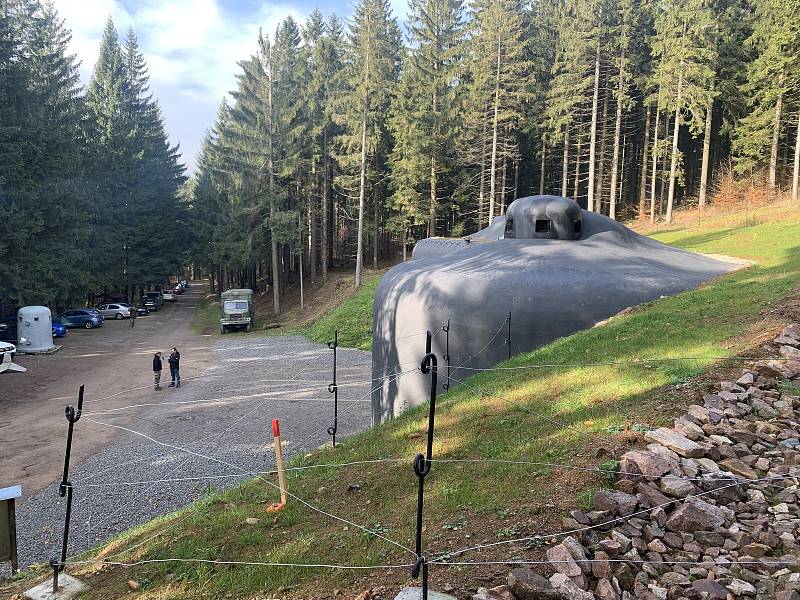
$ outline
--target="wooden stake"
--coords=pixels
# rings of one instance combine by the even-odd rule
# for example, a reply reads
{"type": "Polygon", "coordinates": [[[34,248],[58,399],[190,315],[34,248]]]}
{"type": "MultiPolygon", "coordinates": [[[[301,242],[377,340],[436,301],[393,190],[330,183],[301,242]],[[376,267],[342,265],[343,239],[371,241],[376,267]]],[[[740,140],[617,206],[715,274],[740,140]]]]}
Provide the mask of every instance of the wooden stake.
{"type": "Polygon", "coordinates": [[[276,465],[278,472],[278,476],[280,492],[280,502],[272,504],[267,508],[267,512],[279,512],[286,504],[287,499],[286,492],[285,471],[281,444],[279,423],[278,419],[273,419],[272,424],[276,461],[276,465]]]}

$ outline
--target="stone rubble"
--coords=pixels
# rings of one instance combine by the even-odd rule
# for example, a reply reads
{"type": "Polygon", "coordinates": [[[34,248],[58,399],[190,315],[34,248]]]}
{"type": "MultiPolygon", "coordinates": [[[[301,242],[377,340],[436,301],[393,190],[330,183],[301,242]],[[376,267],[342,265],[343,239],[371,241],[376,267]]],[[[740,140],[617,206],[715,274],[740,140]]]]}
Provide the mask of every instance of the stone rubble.
{"type": "Polygon", "coordinates": [[[647,448],[629,451],[620,458],[615,489],[597,491],[592,512],[573,510],[563,523],[565,529],[576,532],[546,550],[546,562],[552,574],[549,579],[529,568],[515,568],[509,575],[507,584],[490,589],[480,588],[472,600],[800,600],[800,545],[796,539],[800,526],[800,397],[793,391],[800,386],[800,323],[786,326],[774,342],[781,359],[761,360],[745,370],[737,381],[722,381],[717,392],[705,395],[703,405],[694,405],[669,428],[661,428],[646,433],[647,448]]]}

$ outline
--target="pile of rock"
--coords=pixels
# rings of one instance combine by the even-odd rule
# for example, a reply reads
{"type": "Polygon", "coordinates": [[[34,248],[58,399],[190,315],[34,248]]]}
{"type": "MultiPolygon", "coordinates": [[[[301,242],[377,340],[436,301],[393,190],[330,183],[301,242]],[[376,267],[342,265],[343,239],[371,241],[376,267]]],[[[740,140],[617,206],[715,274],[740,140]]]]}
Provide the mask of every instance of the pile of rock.
{"type": "Polygon", "coordinates": [[[504,586],[478,592],[473,599],[538,600],[646,600],[754,598],[784,600],[800,600],[800,547],[796,538],[800,524],[800,450],[800,400],[796,384],[778,383],[800,379],[800,323],[787,326],[775,341],[782,359],[758,361],[736,381],[722,381],[717,392],[705,396],[703,405],[692,405],[686,415],[676,419],[673,429],[661,428],[646,433],[647,448],[626,453],[620,460],[615,489],[596,492],[592,512],[574,511],[564,521],[565,529],[574,533],[546,551],[546,563],[553,575],[547,579],[527,568],[513,570],[504,586]]]}

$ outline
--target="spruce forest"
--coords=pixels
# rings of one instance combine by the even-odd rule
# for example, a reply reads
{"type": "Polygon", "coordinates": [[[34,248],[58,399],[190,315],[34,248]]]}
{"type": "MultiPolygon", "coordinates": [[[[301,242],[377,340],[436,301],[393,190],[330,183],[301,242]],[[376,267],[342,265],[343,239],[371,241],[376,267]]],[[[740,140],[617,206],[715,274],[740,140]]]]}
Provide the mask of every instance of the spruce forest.
{"type": "Polygon", "coordinates": [[[78,62],[69,49],[71,35],[51,4],[38,0],[11,0],[0,6],[0,305],[46,304],[58,309],[90,302],[105,291],[132,299],[149,285],[158,284],[187,262],[186,203],[181,201],[180,191],[185,179],[177,148],[169,146],[159,106],[149,91],[147,68],[133,30],[121,40],[109,20],[91,81],[84,90],[80,84],[78,62]]]}
{"type": "Polygon", "coordinates": [[[429,236],[459,236],[487,226],[514,198],[532,194],[562,194],[612,218],[671,222],[675,209],[734,198],[799,198],[800,152],[800,0],[473,0],[410,0],[405,23],[393,16],[387,0],[358,0],[347,20],[315,10],[303,24],[287,17],[275,31],[259,34],[256,53],[239,61],[236,87],[220,104],[216,121],[208,130],[194,175],[186,181],[176,148],[169,146],[157,102],[148,91],[147,69],[132,31],[120,42],[110,20],[90,85],[81,89],[67,31],[51,6],[38,0],[12,0],[0,24],[0,201],[0,294],[21,302],[64,303],[104,291],[132,290],[158,282],[185,263],[210,274],[216,291],[232,285],[263,289],[269,284],[276,316],[284,293],[302,271],[309,279],[326,278],[332,267],[354,268],[357,288],[365,265],[404,259],[415,240],[429,236]]]}

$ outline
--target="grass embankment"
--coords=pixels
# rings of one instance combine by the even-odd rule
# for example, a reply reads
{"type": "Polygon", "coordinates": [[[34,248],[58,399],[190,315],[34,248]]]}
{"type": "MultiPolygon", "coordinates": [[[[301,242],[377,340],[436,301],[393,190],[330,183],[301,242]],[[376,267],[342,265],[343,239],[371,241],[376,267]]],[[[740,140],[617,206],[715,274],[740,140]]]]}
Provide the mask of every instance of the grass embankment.
{"type": "Polygon", "coordinates": [[[374,275],[366,278],[360,289],[348,299],[307,328],[303,332],[309,339],[320,342],[326,342],[332,339],[332,335],[335,330],[339,330],[339,343],[344,346],[366,350],[371,349],[372,321],[372,310],[375,292],[382,276],[374,275]]]}
{"type": "MultiPolygon", "coordinates": [[[[642,305],[600,327],[578,333],[508,361],[503,366],[627,362],[636,359],[677,358],[671,361],[601,366],[486,372],[453,390],[438,402],[434,456],[440,459],[496,459],[596,466],[627,444],[635,443],[643,426],[665,424],[697,391],[699,376],[715,359],[683,360],[679,357],[728,357],[759,345],[758,335],[798,315],[797,301],[793,293],[800,280],[800,219],[734,229],[700,227],[662,232],[656,238],[695,251],[734,255],[759,261],[756,265],[717,280],[697,290],[642,305]]],[[[126,534],[98,554],[104,557],[141,541],[147,541],[113,559],[125,562],[169,558],[365,565],[410,563],[414,556],[360,530],[321,515],[295,501],[274,517],[264,512],[265,502],[275,501],[275,489],[256,481],[210,497],[180,513],[126,534]],[[243,523],[251,515],[261,519],[256,526],[243,523]]],[[[425,548],[429,556],[474,544],[558,531],[563,511],[587,501],[603,481],[592,474],[540,466],[491,463],[435,463],[427,480],[425,548]]],[[[412,548],[417,484],[410,465],[413,455],[423,450],[428,408],[424,405],[384,425],[345,440],[338,449],[320,451],[294,464],[307,466],[384,458],[402,459],[396,462],[294,471],[289,478],[290,491],[322,509],[355,522],[412,548]]],[[[265,594],[291,598],[320,597],[339,587],[349,599],[360,589],[383,585],[392,590],[409,581],[407,568],[367,572],[168,562],[95,571],[89,566],[81,572],[93,586],[90,597],[113,597],[126,593],[126,579],[140,580],[144,598],[249,598],[265,594]]],[[[496,581],[507,570],[501,566],[431,567],[431,581],[437,590],[449,583],[460,596],[483,582],[496,581]]],[[[504,546],[463,556],[462,560],[503,560],[541,557],[541,547],[504,546]]],[[[356,312],[342,309],[349,316],[338,323],[358,323],[356,312]]]]}
{"type": "MultiPolygon", "coordinates": [[[[255,294],[256,321],[252,335],[284,335],[301,333],[315,341],[326,342],[332,339],[334,330],[339,328],[341,345],[367,350],[371,345],[372,315],[372,304],[376,287],[385,269],[365,269],[362,289],[354,291],[354,274],[352,268],[329,270],[327,282],[320,277],[306,283],[304,305],[301,310],[298,284],[291,285],[282,296],[282,312],[277,317],[273,311],[271,291],[255,294]]],[[[221,336],[219,329],[220,303],[216,295],[207,293],[198,303],[192,328],[196,334],[221,336]]],[[[251,335],[241,331],[230,331],[224,335],[251,335]]]]}

